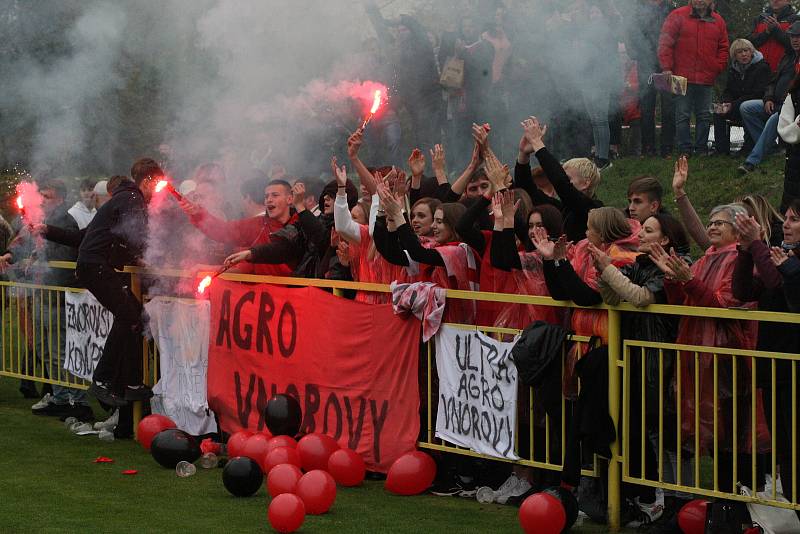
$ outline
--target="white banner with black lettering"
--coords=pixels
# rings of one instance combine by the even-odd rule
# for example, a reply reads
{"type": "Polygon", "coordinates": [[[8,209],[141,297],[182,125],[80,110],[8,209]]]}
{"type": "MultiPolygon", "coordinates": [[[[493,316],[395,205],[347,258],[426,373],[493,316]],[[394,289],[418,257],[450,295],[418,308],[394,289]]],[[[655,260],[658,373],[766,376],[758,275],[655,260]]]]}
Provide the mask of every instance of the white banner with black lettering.
{"type": "Polygon", "coordinates": [[[66,291],[64,300],[65,304],[66,337],[64,369],[74,375],[90,381],[95,367],[100,358],[107,338],[113,324],[113,315],[97,301],[93,295],[87,291],[79,292],[66,291]]]}
{"type": "Polygon", "coordinates": [[[514,342],[499,342],[476,330],[464,330],[444,325],[436,335],[436,362],[439,380],[439,391],[436,430],[436,437],[485,455],[514,460],[518,459],[514,452],[518,379],[517,370],[510,357],[514,342]]]}
{"type": "Polygon", "coordinates": [[[180,429],[196,436],[217,431],[214,415],[207,405],[207,375],[210,325],[210,302],[206,300],[193,301],[156,297],[144,305],[149,318],[149,330],[156,342],[160,357],[160,381],[153,387],[154,397],[151,401],[153,411],[170,417],[180,429]]]}

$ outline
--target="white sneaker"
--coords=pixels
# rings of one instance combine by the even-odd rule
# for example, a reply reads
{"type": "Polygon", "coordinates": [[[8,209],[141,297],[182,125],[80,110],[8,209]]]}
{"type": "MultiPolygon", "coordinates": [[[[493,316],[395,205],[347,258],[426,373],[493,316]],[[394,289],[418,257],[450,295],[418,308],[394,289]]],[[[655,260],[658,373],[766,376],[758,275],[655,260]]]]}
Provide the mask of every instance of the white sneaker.
{"type": "Polygon", "coordinates": [[[517,477],[515,475],[516,483],[505,491],[501,492],[500,491],[496,492],[495,501],[500,504],[506,504],[509,498],[519,496],[530,490],[532,486],[526,479],[517,477]]]}
{"type": "Polygon", "coordinates": [[[47,393],[41,400],[32,405],[31,409],[33,410],[37,410],[45,408],[51,401],[53,397],[50,393],[47,393]]]}
{"type": "Polygon", "coordinates": [[[663,515],[664,509],[663,499],[660,503],[657,499],[656,502],[651,504],[647,503],[640,503],[638,496],[635,500],[638,511],[636,519],[628,523],[625,527],[632,528],[638,528],[652,523],[659,519],[663,515]]]}
{"type": "Polygon", "coordinates": [[[94,430],[113,430],[117,426],[119,419],[119,411],[117,408],[112,414],[109,418],[104,421],[96,422],[93,426],[94,430]]]}

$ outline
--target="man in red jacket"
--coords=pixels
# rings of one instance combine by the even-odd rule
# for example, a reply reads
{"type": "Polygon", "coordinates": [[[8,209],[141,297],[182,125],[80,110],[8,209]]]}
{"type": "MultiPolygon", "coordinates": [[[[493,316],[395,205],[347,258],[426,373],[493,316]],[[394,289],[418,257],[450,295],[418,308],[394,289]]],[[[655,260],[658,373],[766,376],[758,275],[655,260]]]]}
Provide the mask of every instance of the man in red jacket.
{"type": "Polygon", "coordinates": [[[716,78],[727,66],[729,44],[725,21],[711,9],[713,0],[690,0],[690,4],[672,11],[663,25],[659,40],[658,57],[663,74],[673,74],[687,78],[687,95],[676,97],[676,133],[679,149],[689,155],[693,149],[700,154],[706,154],[711,118],[712,87],[716,78]],[[692,111],[697,119],[694,146],[691,139],[690,122],[692,111]]]}
{"type": "Polygon", "coordinates": [[[769,6],[756,19],[749,39],[762,54],[769,65],[773,73],[777,72],[779,63],[785,54],[794,52],[791,48],[790,37],[787,30],[798,17],[789,0],[769,0],[769,6]]]}
{"type": "MultiPolygon", "coordinates": [[[[192,224],[212,240],[241,247],[250,248],[254,246],[269,243],[272,235],[294,219],[291,212],[292,200],[292,186],[284,180],[276,179],[269,182],[265,189],[265,202],[266,214],[233,221],[227,221],[217,218],[198,205],[184,199],[180,206],[189,217],[192,224]]],[[[291,276],[293,266],[285,264],[243,264],[240,270],[260,275],[291,276]]]]}

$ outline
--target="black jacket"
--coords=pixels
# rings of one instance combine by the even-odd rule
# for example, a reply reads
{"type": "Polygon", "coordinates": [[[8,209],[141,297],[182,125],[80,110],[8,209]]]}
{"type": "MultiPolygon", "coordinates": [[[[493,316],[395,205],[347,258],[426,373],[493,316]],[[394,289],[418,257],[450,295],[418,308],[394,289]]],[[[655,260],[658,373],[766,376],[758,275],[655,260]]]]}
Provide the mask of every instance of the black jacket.
{"type": "MultiPolygon", "coordinates": [[[[131,181],[123,181],[113,192],[110,200],[99,209],[90,224],[78,234],[81,239],[77,259],[78,263],[104,264],[117,268],[134,263],[143,255],[147,240],[147,211],[144,196],[136,184],[131,181]]],[[[48,227],[47,236],[51,238],[51,229],[48,227]]]]}
{"type": "Polygon", "coordinates": [[[772,78],[772,73],[769,65],[758,51],[752,61],[742,70],[736,68],[737,64],[735,61],[730,64],[727,73],[727,82],[721,98],[723,102],[732,103],[730,118],[740,120],[739,105],[746,100],[760,99],[764,97],[765,91],[772,78]]]}
{"type": "Polygon", "coordinates": [[[281,264],[296,265],[292,276],[308,278],[325,278],[325,273],[329,270],[331,257],[335,255],[335,251],[330,245],[330,237],[334,218],[330,215],[321,215],[317,217],[307,210],[299,213],[295,222],[272,234],[270,243],[256,246],[251,248],[253,263],[281,264]]]}
{"type": "MultiPolygon", "coordinates": [[[[586,237],[588,215],[591,210],[603,206],[602,202],[596,198],[587,196],[572,185],[568,176],[559,162],[546,148],[541,148],[535,155],[548,179],[553,186],[562,204],[562,212],[564,219],[564,231],[568,239],[576,243],[586,237]]],[[[550,203],[555,205],[551,198],[550,203]]],[[[534,199],[534,204],[538,203],[534,199]]]]}
{"type": "Polygon", "coordinates": [[[800,313],[800,259],[796,256],[792,256],[789,260],[778,267],[783,279],[783,288],[789,311],[796,313],[800,313]]]}
{"type": "Polygon", "coordinates": [[[763,99],[765,102],[771,101],[780,107],[785,99],[790,85],[795,76],[795,65],[797,62],[797,54],[787,52],[779,63],[777,71],[773,76],[765,91],[763,99]]]}

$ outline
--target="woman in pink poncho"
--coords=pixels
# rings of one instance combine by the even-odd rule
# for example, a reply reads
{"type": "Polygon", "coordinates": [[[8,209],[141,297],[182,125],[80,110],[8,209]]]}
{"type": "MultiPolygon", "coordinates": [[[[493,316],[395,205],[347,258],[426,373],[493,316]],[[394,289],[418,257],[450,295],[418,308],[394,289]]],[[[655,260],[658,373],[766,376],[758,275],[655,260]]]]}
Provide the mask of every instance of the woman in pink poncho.
{"type": "MultiPolygon", "coordinates": [[[[751,404],[750,371],[753,365],[749,358],[737,358],[737,386],[735,392],[737,399],[738,416],[737,427],[734,436],[733,417],[732,357],[718,356],[717,363],[718,375],[716,400],[714,393],[714,355],[706,352],[679,351],[680,363],[677,367],[677,374],[680,380],[680,393],[677,399],[681,409],[681,444],[685,450],[693,451],[698,446],[698,455],[713,449],[714,423],[716,415],[720,458],[718,472],[722,491],[732,491],[732,469],[730,452],[734,438],[738,440],[738,452],[748,453],[752,450],[750,408],[751,404]],[[699,410],[699,422],[695,424],[696,406],[699,410]],[[699,387],[699,396],[696,404],[695,387],[699,387]]],[[[673,252],[669,254],[659,247],[654,247],[650,257],[665,273],[665,289],[670,304],[723,308],[742,307],[742,303],[735,299],[732,293],[732,280],[737,254],[738,231],[735,222],[737,215],[748,216],[745,208],[739,204],[717,206],[711,212],[707,233],[711,245],[703,256],[690,267],[673,252]]],[[[755,348],[757,323],[748,321],[682,316],[676,342],[680,344],[722,348],[751,349],[755,348]]],[[[769,447],[769,434],[766,428],[759,392],[757,403],[757,450],[762,451],[769,447]]],[[[750,472],[750,461],[740,463],[740,474],[750,472]]]]}

